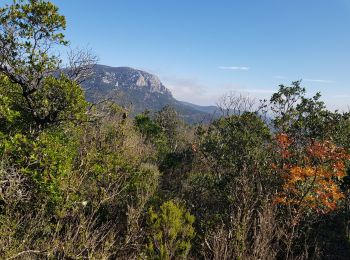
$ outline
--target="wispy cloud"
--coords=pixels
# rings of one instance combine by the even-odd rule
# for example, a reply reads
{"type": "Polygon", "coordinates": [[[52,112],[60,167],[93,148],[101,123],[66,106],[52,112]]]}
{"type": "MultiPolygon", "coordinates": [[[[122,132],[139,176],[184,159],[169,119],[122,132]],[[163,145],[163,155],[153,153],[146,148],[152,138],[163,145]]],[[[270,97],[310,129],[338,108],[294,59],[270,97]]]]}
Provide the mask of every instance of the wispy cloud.
{"type": "Polygon", "coordinates": [[[323,83],[335,83],[335,81],[330,80],[316,79],[303,79],[303,81],[308,82],[323,83]]]}
{"type": "Polygon", "coordinates": [[[222,70],[249,70],[250,68],[251,67],[241,66],[219,66],[218,68],[222,70]]]}

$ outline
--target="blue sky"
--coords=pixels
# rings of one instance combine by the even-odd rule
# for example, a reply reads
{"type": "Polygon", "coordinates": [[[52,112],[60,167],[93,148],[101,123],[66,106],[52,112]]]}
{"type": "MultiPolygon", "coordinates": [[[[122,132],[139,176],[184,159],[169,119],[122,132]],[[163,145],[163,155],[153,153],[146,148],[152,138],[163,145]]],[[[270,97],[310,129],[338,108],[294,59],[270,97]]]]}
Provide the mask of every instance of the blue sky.
{"type": "Polygon", "coordinates": [[[229,91],[244,92],[258,98],[267,98],[277,89],[279,84],[288,84],[294,80],[303,79],[303,84],[311,95],[320,90],[329,108],[347,110],[350,100],[350,0],[191,0],[76,0],[72,1],[62,0],[52,0],[66,17],[68,21],[66,35],[73,47],[89,47],[98,55],[102,64],[114,66],[128,66],[144,70],[158,75],[164,84],[171,89],[176,98],[202,105],[214,104],[221,95],[229,91]]]}

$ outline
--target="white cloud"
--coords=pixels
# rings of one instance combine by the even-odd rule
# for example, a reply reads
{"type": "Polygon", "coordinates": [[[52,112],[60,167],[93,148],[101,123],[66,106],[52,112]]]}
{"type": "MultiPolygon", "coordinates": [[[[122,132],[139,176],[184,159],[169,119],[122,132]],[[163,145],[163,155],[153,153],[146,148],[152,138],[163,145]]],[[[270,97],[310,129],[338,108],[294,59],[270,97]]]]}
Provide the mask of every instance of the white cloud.
{"type": "Polygon", "coordinates": [[[335,83],[335,81],[328,80],[318,79],[303,79],[303,81],[308,82],[323,83],[335,83]]]}
{"type": "Polygon", "coordinates": [[[241,66],[219,66],[218,68],[222,70],[249,70],[250,68],[251,67],[241,66]]]}

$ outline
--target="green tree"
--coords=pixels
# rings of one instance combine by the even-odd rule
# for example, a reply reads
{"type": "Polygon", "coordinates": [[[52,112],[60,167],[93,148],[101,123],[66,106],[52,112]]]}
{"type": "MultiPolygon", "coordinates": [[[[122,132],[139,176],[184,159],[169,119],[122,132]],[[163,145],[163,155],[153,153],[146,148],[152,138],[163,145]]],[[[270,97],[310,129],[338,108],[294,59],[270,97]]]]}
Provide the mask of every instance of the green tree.
{"type": "Polygon", "coordinates": [[[311,98],[307,97],[305,88],[301,87],[301,81],[294,81],[290,86],[280,85],[279,91],[272,95],[270,102],[270,109],[273,114],[273,121],[275,130],[281,133],[285,133],[298,142],[305,144],[311,139],[316,139],[321,141],[333,139],[334,140],[339,140],[339,144],[345,144],[344,138],[348,138],[349,117],[349,113],[341,113],[338,111],[331,111],[326,108],[325,104],[321,99],[321,94],[317,93],[311,98]]]}
{"type": "Polygon", "coordinates": [[[37,184],[39,190],[57,193],[57,178],[69,172],[73,164],[72,156],[74,156],[77,144],[74,132],[75,123],[86,120],[87,103],[80,86],[63,74],[59,75],[58,71],[61,60],[54,54],[54,47],[67,44],[62,32],[65,28],[65,18],[58,13],[58,8],[50,2],[40,0],[20,0],[0,8],[0,146],[0,155],[20,172],[29,175],[37,184]]]}
{"type": "Polygon", "coordinates": [[[136,127],[141,133],[144,137],[146,142],[152,144],[156,148],[157,152],[157,161],[161,161],[164,156],[170,151],[169,142],[168,140],[165,132],[158,122],[151,118],[149,111],[143,112],[145,113],[140,114],[135,117],[135,125],[136,127]]]}
{"type": "MultiPolygon", "coordinates": [[[[63,75],[55,77],[52,74],[57,73],[61,60],[55,54],[54,46],[67,45],[63,32],[66,26],[65,17],[59,14],[57,7],[50,2],[39,0],[15,0],[12,5],[7,5],[0,9],[0,82],[1,101],[0,120],[14,121],[13,114],[21,117],[24,125],[41,129],[49,125],[66,120],[80,119],[86,106],[83,93],[79,86],[63,75]],[[7,115],[2,111],[14,110],[11,117],[8,112],[9,120],[3,117],[7,115]]],[[[16,120],[15,126],[20,121],[16,120]]]]}
{"type": "Polygon", "coordinates": [[[56,45],[66,45],[67,43],[62,32],[66,26],[65,16],[58,14],[58,8],[50,2],[41,0],[15,0],[12,5],[7,5],[4,7],[0,8],[0,70],[10,78],[10,80],[20,85],[23,90],[23,95],[30,100],[30,94],[39,88],[42,80],[50,73],[57,69],[60,61],[53,53],[52,48],[56,45]]]}
{"type": "MultiPolygon", "coordinates": [[[[317,182],[332,188],[332,192],[340,195],[340,200],[335,204],[337,211],[333,213],[323,214],[318,214],[312,211],[310,206],[306,207],[308,211],[296,214],[300,209],[296,210],[292,207],[285,207],[281,221],[285,221],[286,230],[291,227],[292,232],[288,234],[287,243],[289,250],[285,251],[291,256],[296,254],[304,244],[314,245],[308,249],[311,256],[313,248],[322,247],[322,252],[328,254],[339,254],[335,248],[340,244],[345,255],[349,250],[349,245],[346,241],[346,230],[348,230],[348,215],[349,201],[343,198],[342,193],[349,194],[349,177],[343,176],[347,169],[347,176],[349,171],[348,159],[341,163],[333,163],[331,173],[336,175],[339,171],[335,169],[341,165],[341,177],[328,176],[321,182],[323,175],[319,168],[326,169],[331,160],[324,153],[325,148],[322,146],[332,145],[330,152],[343,151],[332,159],[342,160],[341,154],[349,154],[350,120],[349,113],[328,110],[321,98],[321,94],[317,93],[312,97],[307,97],[305,88],[301,87],[301,81],[295,81],[289,86],[281,85],[278,91],[270,98],[270,107],[273,117],[273,126],[276,133],[276,139],[280,146],[276,150],[275,155],[284,150],[283,154],[277,164],[280,169],[286,170],[292,168],[288,174],[278,174],[284,178],[293,180],[296,189],[290,188],[295,192],[299,189],[305,188],[306,192],[300,199],[296,200],[299,205],[304,201],[312,202],[312,188],[324,187],[317,182]],[[320,155],[321,161],[306,159],[313,153],[320,155]],[[308,178],[305,168],[311,173],[308,178]],[[311,182],[306,179],[311,178],[311,182]],[[323,239],[314,239],[319,237],[323,239]]],[[[322,196],[320,190],[315,197],[314,205],[322,204],[325,198],[331,201],[332,195],[322,196]]],[[[292,183],[282,180],[281,188],[287,188],[292,183]]]]}
{"type": "Polygon", "coordinates": [[[155,212],[151,207],[148,211],[148,217],[147,222],[150,229],[149,242],[146,249],[147,256],[151,259],[171,259],[186,258],[191,247],[191,241],[195,234],[194,228],[192,226],[195,220],[193,216],[183,208],[171,201],[166,201],[161,206],[159,212],[155,212]]]}
{"type": "Polygon", "coordinates": [[[30,130],[41,130],[49,126],[57,125],[69,122],[80,122],[87,119],[86,114],[87,103],[85,100],[84,94],[80,86],[63,75],[59,78],[49,76],[43,79],[41,87],[30,95],[31,102],[29,107],[28,103],[22,93],[21,87],[17,84],[10,81],[8,77],[4,75],[0,75],[0,122],[2,123],[0,127],[0,132],[4,133],[27,132],[30,130]]]}
{"type": "Polygon", "coordinates": [[[276,190],[276,179],[270,166],[271,161],[271,151],[270,147],[271,135],[269,128],[260,118],[258,113],[244,112],[240,115],[229,115],[216,120],[207,127],[200,127],[197,134],[198,138],[193,168],[189,174],[183,188],[183,192],[188,204],[195,208],[194,214],[197,220],[198,239],[203,238],[195,243],[203,245],[201,252],[205,258],[226,259],[265,259],[271,259],[276,253],[277,245],[269,241],[277,238],[277,223],[275,222],[271,197],[276,190]],[[265,226],[256,223],[270,223],[265,226]]]}
{"type": "Polygon", "coordinates": [[[155,120],[161,127],[165,134],[167,138],[169,144],[170,152],[175,152],[179,150],[183,144],[184,140],[183,135],[184,133],[181,131],[184,130],[184,123],[175,109],[169,106],[164,106],[160,111],[156,113],[155,120]]]}

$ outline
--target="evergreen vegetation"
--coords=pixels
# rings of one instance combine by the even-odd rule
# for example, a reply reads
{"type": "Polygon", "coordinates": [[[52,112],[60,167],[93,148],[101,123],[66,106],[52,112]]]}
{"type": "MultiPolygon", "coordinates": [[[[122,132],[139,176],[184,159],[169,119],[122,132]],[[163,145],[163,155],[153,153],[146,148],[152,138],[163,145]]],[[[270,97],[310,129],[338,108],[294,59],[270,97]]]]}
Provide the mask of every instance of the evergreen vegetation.
{"type": "Polygon", "coordinates": [[[107,102],[93,105],[85,101],[84,94],[79,84],[86,65],[83,60],[73,74],[59,74],[61,60],[55,54],[54,47],[67,44],[63,31],[66,25],[65,19],[51,2],[39,0],[19,0],[0,8],[0,259],[320,259],[348,259],[350,252],[350,114],[328,110],[322,101],[320,93],[309,99],[299,80],[288,86],[281,85],[278,92],[272,95],[271,100],[262,102],[256,108],[241,97],[227,96],[222,116],[208,124],[194,126],[186,125],[174,109],[167,107],[154,114],[147,111],[133,118],[127,116],[127,111],[118,105],[107,102]]]}

